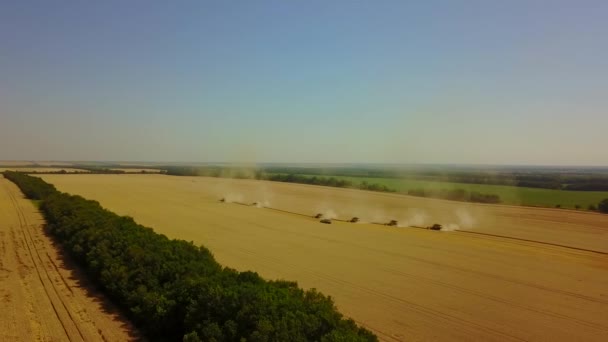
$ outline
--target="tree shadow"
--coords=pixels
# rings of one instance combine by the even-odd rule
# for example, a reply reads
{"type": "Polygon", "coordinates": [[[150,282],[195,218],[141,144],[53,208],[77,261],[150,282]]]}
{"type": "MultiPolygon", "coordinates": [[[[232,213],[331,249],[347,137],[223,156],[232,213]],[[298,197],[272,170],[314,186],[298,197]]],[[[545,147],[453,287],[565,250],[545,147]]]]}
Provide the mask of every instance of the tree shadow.
{"type": "MultiPolygon", "coordinates": [[[[127,317],[127,315],[102,292],[93,282],[82,268],[64,249],[62,245],[49,231],[46,224],[42,224],[44,234],[50,241],[57,253],[59,263],[56,267],[66,269],[69,273],[69,280],[74,282],[76,286],[84,290],[85,295],[101,308],[102,312],[112,318],[112,321],[121,323],[120,327],[127,332],[129,339],[126,341],[148,341],[143,335],[127,317]]],[[[103,331],[97,328],[104,341],[111,341],[103,335],[103,331]]],[[[65,286],[71,287],[67,284],[65,286]]]]}

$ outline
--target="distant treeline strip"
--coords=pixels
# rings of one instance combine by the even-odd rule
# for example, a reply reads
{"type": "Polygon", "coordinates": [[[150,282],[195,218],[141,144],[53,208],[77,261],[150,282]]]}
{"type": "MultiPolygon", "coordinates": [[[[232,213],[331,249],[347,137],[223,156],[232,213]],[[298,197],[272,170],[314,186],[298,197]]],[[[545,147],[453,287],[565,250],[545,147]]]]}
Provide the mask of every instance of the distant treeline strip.
{"type": "Polygon", "coordinates": [[[25,174],[89,174],[94,173],[89,171],[81,169],[77,170],[72,170],[68,171],[64,169],[60,170],[54,170],[50,168],[46,171],[45,168],[41,168],[34,170],[21,170],[18,168],[14,168],[13,171],[5,171],[8,172],[15,172],[25,174]]]}
{"type": "Polygon", "coordinates": [[[349,180],[333,177],[325,177],[309,176],[294,174],[267,174],[257,179],[273,181],[295,183],[317,185],[334,187],[345,188],[356,188],[364,190],[386,192],[395,192],[397,191],[384,185],[375,183],[371,184],[366,181],[363,181],[357,184],[349,180]]]}
{"type": "Polygon", "coordinates": [[[356,325],[354,321],[343,317],[337,310],[331,298],[313,290],[304,291],[294,282],[265,280],[253,272],[241,272],[219,265],[207,248],[181,240],[172,240],[138,224],[131,217],[122,217],[102,208],[98,202],[62,193],[41,179],[20,173],[7,171],[3,174],[18,186],[28,198],[42,200],[40,208],[46,220],[48,230],[87,272],[89,276],[131,319],[151,340],[164,341],[336,341],[377,341],[377,337],[367,330],[356,325]]]}
{"type": "Polygon", "coordinates": [[[191,167],[167,167],[166,175],[187,176],[200,176],[229,178],[246,179],[253,179],[293,183],[316,185],[343,188],[355,188],[364,190],[386,192],[395,192],[397,191],[382,184],[370,183],[363,181],[357,184],[350,180],[335,177],[313,176],[298,174],[267,173],[262,171],[249,172],[236,170],[224,169],[220,167],[207,167],[203,168],[191,167]]]}
{"type": "MultiPolygon", "coordinates": [[[[18,169],[20,168],[15,168],[13,172],[17,172],[27,174],[124,174],[129,172],[122,170],[113,169],[96,167],[75,167],[76,169],[68,171],[64,169],[58,170],[51,170],[54,168],[49,168],[49,170],[44,170],[46,169],[42,167],[36,170],[31,170],[23,171],[18,169]]],[[[157,173],[144,170],[142,170],[137,173],[157,173]]],[[[162,174],[162,169],[157,172],[162,174]]]]}
{"type": "Polygon", "coordinates": [[[485,194],[477,192],[469,192],[463,189],[445,190],[434,191],[430,190],[420,189],[413,189],[408,191],[408,195],[422,197],[440,198],[441,199],[460,201],[480,203],[489,203],[496,204],[501,202],[500,196],[493,194],[485,194]]]}
{"type": "Polygon", "coordinates": [[[447,169],[441,170],[430,169],[418,170],[402,170],[393,168],[383,169],[378,168],[350,167],[317,168],[313,167],[267,167],[260,170],[267,173],[302,174],[324,176],[329,175],[349,177],[392,178],[423,180],[427,181],[477,184],[500,185],[521,187],[554,189],[572,191],[608,191],[608,175],[604,173],[572,172],[565,173],[553,170],[537,170],[533,172],[525,171],[497,171],[451,170],[447,169]]]}

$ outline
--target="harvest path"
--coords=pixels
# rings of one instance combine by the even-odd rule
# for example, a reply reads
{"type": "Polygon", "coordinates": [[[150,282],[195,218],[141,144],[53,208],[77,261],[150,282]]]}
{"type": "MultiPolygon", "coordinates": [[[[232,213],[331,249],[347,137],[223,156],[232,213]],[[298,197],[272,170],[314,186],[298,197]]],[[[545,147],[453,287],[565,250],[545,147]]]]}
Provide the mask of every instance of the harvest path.
{"type": "Polygon", "coordinates": [[[30,201],[24,199],[18,188],[0,175],[0,308],[0,341],[124,341],[133,339],[128,325],[115,314],[111,314],[104,311],[102,299],[82,288],[72,272],[64,267],[64,262],[47,236],[42,231],[42,218],[30,201]]]}
{"type": "Polygon", "coordinates": [[[61,190],[97,200],[105,207],[120,214],[133,216],[137,221],[171,237],[194,241],[209,247],[220,263],[242,270],[255,270],[265,277],[295,280],[305,288],[314,287],[333,297],[341,311],[377,333],[385,341],[435,340],[522,341],[608,341],[608,255],[561,247],[552,244],[563,244],[579,248],[608,251],[608,216],[553,210],[491,206],[480,206],[358,191],[256,181],[150,175],[44,175],[43,179],[54,184],[61,190]],[[358,216],[365,220],[385,222],[389,219],[421,219],[412,217],[425,212],[427,223],[440,222],[474,221],[471,230],[524,239],[518,240],[486,235],[434,231],[337,222],[325,226],[309,216],[329,208],[344,218],[358,216]],[[219,202],[221,196],[247,202],[266,202],[278,209],[305,214],[309,217],[272,210],[219,202]],[[475,220],[462,219],[464,212],[475,220]]]}

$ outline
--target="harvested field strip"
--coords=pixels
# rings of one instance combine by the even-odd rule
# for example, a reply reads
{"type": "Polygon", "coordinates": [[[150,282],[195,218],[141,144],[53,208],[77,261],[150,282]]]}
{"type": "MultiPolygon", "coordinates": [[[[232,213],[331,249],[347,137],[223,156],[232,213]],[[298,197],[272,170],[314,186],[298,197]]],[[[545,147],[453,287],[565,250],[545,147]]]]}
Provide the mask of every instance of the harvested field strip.
{"type": "Polygon", "coordinates": [[[115,313],[111,313],[105,310],[111,308],[100,296],[90,289],[80,287],[81,281],[74,272],[65,268],[65,262],[54,247],[48,237],[43,234],[42,220],[29,201],[24,200],[16,186],[0,176],[0,239],[1,245],[0,266],[0,291],[3,295],[2,300],[3,314],[0,318],[0,340],[22,341],[41,340],[92,341],[132,340],[138,337],[126,321],[115,313]]]}
{"type": "Polygon", "coordinates": [[[60,296],[56,287],[48,272],[46,267],[42,266],[44,262],[39,252],[36,248],[32,248],[34,241],[30,231],[29,224],[20,206],[14,197],[13,193],[7,190],[10,199],[18,215],[20,225],[20,229],[31,260],[35,268],[38,279],[43,286],[43,288],[58,320],[61,324],[69,341],[73,341],[84,340],[84,336],[75,322],[69,310],[60,296]]]}

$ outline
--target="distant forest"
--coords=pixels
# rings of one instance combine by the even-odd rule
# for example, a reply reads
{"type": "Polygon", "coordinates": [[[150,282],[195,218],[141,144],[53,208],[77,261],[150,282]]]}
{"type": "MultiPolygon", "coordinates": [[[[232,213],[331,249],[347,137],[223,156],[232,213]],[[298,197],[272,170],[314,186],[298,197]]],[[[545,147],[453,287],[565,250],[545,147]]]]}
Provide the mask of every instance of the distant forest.
{"type": "Polygon", "coordinates": [[[445,190],[437,190],[413,189],[408,191],[408,195],[422,197],[440,198],[441,199],[460,201],[480,203],[489,203],[496,204],[501,202],[500,196],[493,194],[484,194],[477,192],[469,192],[465,190],[461,189],[445,190]]]}

